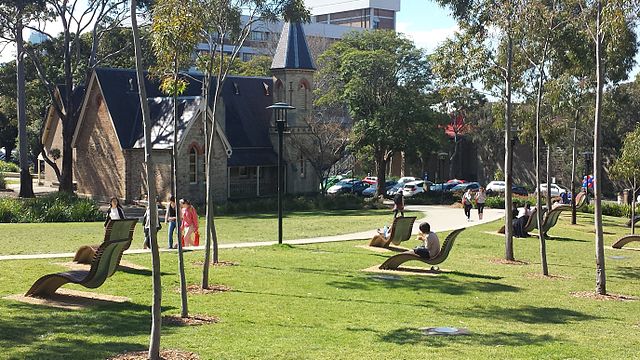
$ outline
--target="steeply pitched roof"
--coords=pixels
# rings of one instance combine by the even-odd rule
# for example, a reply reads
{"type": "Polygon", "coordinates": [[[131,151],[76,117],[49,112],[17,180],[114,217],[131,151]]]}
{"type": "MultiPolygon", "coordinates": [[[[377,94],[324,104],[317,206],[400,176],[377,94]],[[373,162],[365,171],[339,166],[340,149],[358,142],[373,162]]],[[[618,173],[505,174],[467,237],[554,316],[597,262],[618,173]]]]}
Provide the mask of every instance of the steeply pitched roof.
{"type": "Polygon", "coordinates": [[[284,24],[276,51],[272,62],[271,69],[295,69],[316,70],[314,62],[310,52],[308,46],[302,25],[299,23],[290,23],[288,22],[284,24]]]}
{"type": "MultiPolygon", "coordinates": [[[[221,93],[225,110],[225,134],[233,150],[233,154],[229,161],[234,166],[252,166],[251,161],[260,158],[263,163],[254,165],[272,165],[275,154],[269,136],[271,112],[265,108],[272,104],[272,79],[260,77],[240,77],[228,76],[221,93]],[[245,156],[249,153],[260,154],[259,156],[245,156]],[[264,160],[264,154],[271,154],[264,160]],[[235,156],[236,150],[242,150],[235,156]]],[[[95,73],[121,145],[123,149],[143,147],[143,127],[135,70],[125,69],[97,68],[95,73]]],[[[172,99],[161,92],[158,83],[147,78],[145,80],[152,121],[152,140],[155,148],[170,148],[173,144],[173,126],[172,99]]],[[[178,112],[180,119],[178,138],[181,139],[182,133],[197,116],[202,103],[201,90],[203,75],[191,73],[186,78],[189,83],[185,91],[178,99],[178,112]]]]}

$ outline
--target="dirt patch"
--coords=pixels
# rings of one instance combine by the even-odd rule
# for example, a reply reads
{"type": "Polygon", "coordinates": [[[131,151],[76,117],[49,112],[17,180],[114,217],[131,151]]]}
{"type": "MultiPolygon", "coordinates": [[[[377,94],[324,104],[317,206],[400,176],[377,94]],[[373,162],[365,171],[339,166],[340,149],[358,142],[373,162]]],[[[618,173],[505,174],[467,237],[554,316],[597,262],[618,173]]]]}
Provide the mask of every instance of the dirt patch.
{"type": "Polygon", "coordinates": [[[109,305],[128,302],[130,299],[126,297],[94,293],[67,289],[58,289],[56,293],[47,298],[28,297],[21,294],[17,295],[11,295],[4,298],[25,303],[70,310],[78,310],[87,308],[92,306],[109,305]]]}
{"type": "MultiPolygon", "coordinates": [[[[200,295],[205,294],[212,294],[225,292],[232,291],[232,288],[228,286],[219,284],[215,284],[209,285],[208,289],[202,289],[200,285],[192,284],[187,286],[187,292],[190,294],[200,295]]],[[[180,287],[176,288],[176,292],[180,293],[180,287]]]]}
{"type": "Polygon", "coordinates": [[[175,315],[163,316],[162,321],[164,325],[183,326],[194,326],[199,325],[214,324],[220,322],[220,318],[213,316],[198,314],[193,314],[185,318],[175,315]]]}
{"type": "MultiPolygon", "coordinates": [[[[218,261],[220,262],[216,263],[211,262],[210,265],[214,267],[221,267],[234,266],[238,266],[239,264],[238,262],[228,261],[218,261]]],[[[192,264],[196,266],[202,266],[204,265],[204,261],[196,261],[192,263],[192,264]]]]}
{"type": "Polygon", "coordinates": [[[401,266],[394,270],[385,270],[379,269],[379,265],[375,265],[369,268],[363,269],[361,271],[381,274],[396,275],[406,275],[429,276],[436,276],[449,271],[440,269],[434,269],[421,267],[401,266]]]}
{"type": "Polygon", "coordinates": [[[517,260],[510,260],[495,258],[494,259],[490,259],[490,262],[495,264],[506,265],[529,265],[530,263],[525,261],[517,260]]]}
{"type": "MultiPolygon", "coordinates": [[[[160,359],[165,360],[198,360],[200,359],[196,354],[191,352],[171,349],[160,351],[160,359]]],[[[138,351],[136,352],[128,352],[117,355],[113,357],[108,358],[107,360],[144,360],[148,359],[148,351],[138,351]]]]}
{"type": "Polygon", "coordinates": [[[637,301],[639,298],[631,296],[616,294],[611,294],[601,295],[594,292],[584,291],[579,292],[571,292],[570,294],[575,297],[603,301],[637,301]]]}
{"type": "Polygon", "coordinates": [[[395,246],[390,246],[387,248],[370,246],[366,245],[357,245],[354,247],[365,249],[376,252],[380,253],[399,252],[404,252],[410,250],[412,250],[408,248],[395,246]]]}
{"type": "Polygon", "coordinates": [[[572,279],[571,277],[562,275],[556,275],[550,274],[552,275],[544,276],[543,274],[537,273],[528,273],[524,275],[526,278],[533,279],[554,280],[568,280],[572,279]]]}
{"type": "MultiPolygon", "coordinates": [[[[69,270],[90,270],[90,264],[83,264],[72,261],[68,262],[58,262],[54,264],[71,269],[69,270]]],[[[118,268],[121,270],[133,269],[134,270],[150,270],[143,266],[125,260],[121,260],[118,268]]]]}

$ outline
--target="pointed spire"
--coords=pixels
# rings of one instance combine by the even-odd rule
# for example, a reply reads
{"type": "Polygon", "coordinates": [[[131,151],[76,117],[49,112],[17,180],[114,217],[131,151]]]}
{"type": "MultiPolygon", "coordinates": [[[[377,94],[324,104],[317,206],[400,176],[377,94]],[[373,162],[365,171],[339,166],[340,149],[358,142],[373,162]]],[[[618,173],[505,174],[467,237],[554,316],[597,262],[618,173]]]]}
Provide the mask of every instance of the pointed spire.
{"type": "Polygon", "coordinates": [[[283,27],[271,67],[272,70],[279,69],[295,69],[316,70],[315,65],[308,46],[302,25],[299,23],[292,23],[286,22],[283,27]]]}

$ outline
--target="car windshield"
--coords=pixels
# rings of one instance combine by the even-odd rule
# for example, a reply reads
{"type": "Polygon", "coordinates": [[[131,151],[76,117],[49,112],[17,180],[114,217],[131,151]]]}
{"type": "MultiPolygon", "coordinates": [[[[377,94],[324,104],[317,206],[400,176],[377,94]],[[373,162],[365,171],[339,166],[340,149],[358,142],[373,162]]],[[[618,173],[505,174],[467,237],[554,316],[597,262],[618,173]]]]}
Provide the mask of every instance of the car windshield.
{"type": "Polygon", "coordinates": [[[340,181],[335,185],[337,185],[342,186],[347,185],[352,181],[350,180],[342,180],[340,181]]]}

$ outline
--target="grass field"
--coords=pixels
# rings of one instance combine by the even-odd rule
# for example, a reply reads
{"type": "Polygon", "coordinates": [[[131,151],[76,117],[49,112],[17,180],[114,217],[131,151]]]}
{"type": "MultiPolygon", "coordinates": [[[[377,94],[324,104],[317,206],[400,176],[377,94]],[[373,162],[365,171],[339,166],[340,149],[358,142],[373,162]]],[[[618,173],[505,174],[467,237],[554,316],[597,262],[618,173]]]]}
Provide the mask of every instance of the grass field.
{"type": "MultiPolygon", "coordinates": [[[[389,255],[355,247],[365,241],[301,246],[286,246],[225,250],[221,254],[222,259],[237,262],[238,266],[217,267],[212,270],[211,282],[230,286],[234,291],[205,295],[190,295],[190,312],[219,316],[221,323],[193,327],[163,326],[162,347],[193,351],[203,359],[535,359],[640,359],[640,302],[600,301],[572,296],[571,292],[594,291],[595,274],[592,224],[587,215],[579,215],[579,226],[569,226],[566,216],[549,233],[556,238],[547,243],[550,270],[555,278],[542,278],[536,275],[540,271],[538,243],[535,238],[514,240],[516,257],[528,265],[503,265],[495,262],[504,252],[503,238],[484,232],[496,230],[499,224],[495,223],[474,227],[461,234],[449,258],[441,267],[449,270],[436,276],[401,276],[385,278],[361,270],[383,262],[389,255]],[[466,327],[472,335],[453,337],[431,337],[423,335],[418,328],[437,326],[466,327]]],[[[0,299],[0,358],[23,359],[99,359],[128,350],[144,350],[148,343],[151,279],[148,271],[117,272],[96,292],[131,297],[130,303],[76,311],[57,310],[0,299]]],[[[640,297],[640,251],[606,249],[609,292],[640,297]]],[[[25,292],[37,277],[50,272],[63,270],[57,260],[0,261],[0,296],[25,292]]],[[[163,314],[179,314],[178,278],[175,253],[163,253],[163,314]]],[[[628,230],[621,226],[623,219],[605,218],[606,245],[628,230]]],[[[197,284],[201,268],[193,263],[201,260],[202,252],[186,253],[188,282],[197,284]]],[[[128,261],[150,267],[150,258],[146,255],[125,256],[128,261]]]]}
{"type": "MultiPolygon", "coordinates": [[[[38,224],[0,224],[0,233],[5,240],[0,242],[0,255],[19,254],[73,252],[80,246],[89,244],[100,243],[104,235],[103,222],[97,223],[60,223],[38,224]]],[[[293,239],[336,235],[371,230],[392,223],[392,213],[388,210],[342,210],[333,211],[294,212],[284,215],[283,232],[285,240],[293,239]]],[[[277,240],[277,217],[272,214],[253,214],[247,215],[220,216],[216,218],[216,226],[221,244],[228,243],[268,241],[277,240]]],[[[144,238],[142,224],[137,224],[132,248],[142,248],[144,238]]],[[[163,223],[163,228],[158,234],[160,246],[167,247],[167,226],[163,223]]],[[[204,229],[204,219],[200,218],[200,228],[204,229]]],[[[415,216],[421,217],[419,213],[406,213],[415,216]]]]}

